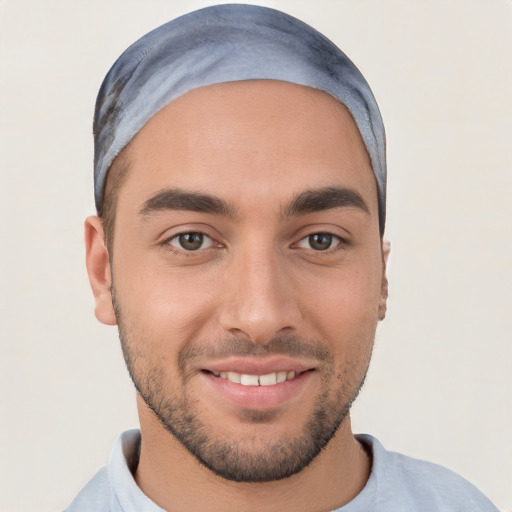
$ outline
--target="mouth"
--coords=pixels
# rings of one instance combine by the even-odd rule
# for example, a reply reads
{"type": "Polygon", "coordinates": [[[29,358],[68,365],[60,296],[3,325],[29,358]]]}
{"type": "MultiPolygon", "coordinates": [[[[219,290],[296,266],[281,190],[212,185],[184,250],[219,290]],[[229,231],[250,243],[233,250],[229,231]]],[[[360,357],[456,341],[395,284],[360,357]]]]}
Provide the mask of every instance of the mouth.
{"type": "Polygon", "coordinates": [[[259,360],[233,360],[210,364],[200,372],[208,389],[213,392],[212,399],[219,399],[223,402],[227,401],[232,406],[239,408],[259,410],[266,410],[278,407],[299,400],[315,380],[316,368],[311,365],[283,359],[258,361],[259,360]]]}
{"type": "MultiPolygon", "coordinates": [[[[271,386],[293,380],[299,375],[305,372],[297,372],[293,370],[289,371],[285,370],[258,375],[253,374],[241,373],[234,371],[228,371],[218,372],[216,371],[202,370],[209,373],[218,378],[228,380],[228,381],[236,384],[240,384],[244,386],[271,386]]],[[[305,370],[309,372],[313,370],[305,370]]]]}

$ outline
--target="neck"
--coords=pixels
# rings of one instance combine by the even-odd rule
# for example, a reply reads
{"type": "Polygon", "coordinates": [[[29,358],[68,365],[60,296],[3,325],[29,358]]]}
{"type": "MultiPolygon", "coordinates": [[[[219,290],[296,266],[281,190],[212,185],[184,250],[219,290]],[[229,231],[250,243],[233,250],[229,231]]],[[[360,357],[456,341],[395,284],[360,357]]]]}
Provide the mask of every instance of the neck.
{"type": "Polygon", "coordinates": [[[216,475],[202,465],[169,433],[160,424],[139,398],[139,414],[141,423],[142,439],[140,459],[135,478],[142,491],[159,506],[169,512],[231,512],[266,512],[287,510],[302,511],[328,511],[342,506],[350,501],[362,490],[369,476],[371,465],[370,458],[352,434],[349,415],[346,417],[335,435],[324,449],[308,467],[291,477],[276,481],[261,483],[240,483],[226,480],[216,475]]]}

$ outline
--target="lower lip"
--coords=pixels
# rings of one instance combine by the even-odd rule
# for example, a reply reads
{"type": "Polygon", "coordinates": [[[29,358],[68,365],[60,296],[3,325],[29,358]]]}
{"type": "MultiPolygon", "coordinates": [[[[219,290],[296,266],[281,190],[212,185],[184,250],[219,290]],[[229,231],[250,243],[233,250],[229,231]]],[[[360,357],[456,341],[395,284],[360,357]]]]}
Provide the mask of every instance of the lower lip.
{"type": "Polygon", "coordinates": [[[296,376],[294,379],[273,385],[267,386],[247,386],[224,379],[207,372],[202,372],[202,376],[214,392],[234,405],[243,408],[257,410],[265,410],[278,407],[294,399],[298,398],[312,377],[314,372],[312,371],[306,371],[296,376]]]}

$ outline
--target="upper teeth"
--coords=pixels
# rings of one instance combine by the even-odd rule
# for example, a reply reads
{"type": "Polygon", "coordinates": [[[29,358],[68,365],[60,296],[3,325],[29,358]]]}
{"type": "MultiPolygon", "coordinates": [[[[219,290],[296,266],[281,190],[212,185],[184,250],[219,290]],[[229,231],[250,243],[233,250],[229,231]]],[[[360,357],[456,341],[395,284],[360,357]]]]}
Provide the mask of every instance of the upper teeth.
{"type": "Polygon", "coordinates": [[[236,372],[217,372],[213,371],[212,373],[216,376],[229,380],[231,382],[241,384],[247,386],[265,386],[277,384],[294,378],[297,372],[293,371],[283,371],[262,375],[255,375],[243,374],[236,372]]]}

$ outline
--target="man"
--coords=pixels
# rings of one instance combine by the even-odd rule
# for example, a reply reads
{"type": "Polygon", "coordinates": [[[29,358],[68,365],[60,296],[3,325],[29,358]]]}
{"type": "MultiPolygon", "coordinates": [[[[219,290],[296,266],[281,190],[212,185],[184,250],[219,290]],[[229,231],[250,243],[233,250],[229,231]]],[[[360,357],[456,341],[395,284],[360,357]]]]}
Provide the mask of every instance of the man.
{"type": "Polygon", "coordinates": [[[306,510],[310,511],[497,510],[470,484],[444,468],[389,452],[373,437],[352,435],[349,410],[364,382],[371,355],[377,322],[385,317],[387,296],[385,227],[385,135],[378,107],[366,81],[344,54],[316,30],[282,13],[261,7],[226,5],[203,9],[162,26],[136,42],[114,64],[99,92],[95,115],[95,195],[98,215],[85,220],[87,267],[96,302],[96,315],[101,322],[118,326],[125,360],[136,389],[141,430],[121,434],[109,462],[73,501],[68,511],[306,510]]]}

